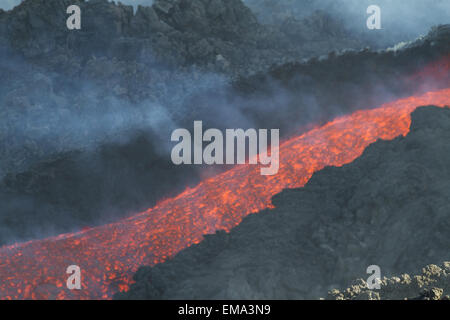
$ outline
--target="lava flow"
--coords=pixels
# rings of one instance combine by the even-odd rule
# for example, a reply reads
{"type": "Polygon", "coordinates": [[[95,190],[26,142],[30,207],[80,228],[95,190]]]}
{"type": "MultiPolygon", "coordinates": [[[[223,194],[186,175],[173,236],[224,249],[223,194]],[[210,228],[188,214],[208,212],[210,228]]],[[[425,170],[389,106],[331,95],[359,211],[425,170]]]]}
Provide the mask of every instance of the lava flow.
{"type": "Polygon", "coordinates": [[[162,262],[184,248],[201,241],[204,234],[213,233],[219,229],[229,230],[240,223],[244,216],[271,206],[271,197],[286,188],[302,187],[315,172],[327,166],[342,166],[359,157],[367,146],[379,139],[391,139],[409,132],[411,112],[418,106],[431,104],[441,106],[450,105],[450,88],[403,99],[383,105],[376,109],[360,111],[344,116],[283,143],[280,147],[280,170],[276,176],[261,176],[259,166],[242,165],[202,182],[196,187],[185,191],[177,197],[163,201],[151,209],[115,223],[70,234],[0,248],[0,297],[4,299],[109,299],[115,291],[127,289],[132,280],[132,275],[140,265],[152,265],[162,262]],[[70,265],[79,265],[82,273],[82,289],[70,291],[66,287],[66,268],[70,265]]]}

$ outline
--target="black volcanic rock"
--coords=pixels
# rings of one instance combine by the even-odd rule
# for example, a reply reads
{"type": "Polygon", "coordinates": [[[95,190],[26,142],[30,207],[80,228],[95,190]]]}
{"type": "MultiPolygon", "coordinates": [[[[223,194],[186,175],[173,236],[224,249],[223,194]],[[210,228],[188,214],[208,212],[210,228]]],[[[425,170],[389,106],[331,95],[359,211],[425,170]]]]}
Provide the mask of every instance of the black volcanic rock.
{"type": "MultiPolygon", "coordinates": [[[[11,11],[0,13],[0,38],[28,58],[47,64],[57,63],[59,56],[73,57],[82,65],[93,55],[129,61],[148,59],[153,63],[182,66],[195,64],[208,70],[236,74],[266,70],[270,65],[303,58],[308,56],[324,54],[333,49],[358,48],[364,46],[345,32],[335,32],[331,38],[326,30],[340,30],[332,27],[325,30],[318,24],[311,24],[309,20],[296,23],[296,29],[311,35],[314,41],[306,41],[302,35],[288,35],[294,31],[289,27],[285,28],[288,32],[267,27],[259,24],[250,9],[243,4],[241,0],[157,0],[152,7],[139,6],[134,14],[132,6],[111,3],[106,0],[94,0],[87,2],[83,0],[26,0],[11,11]],[[66,29],[66,8],[72,4],[80,5],[82,15],[82,30],[70,31],[66,29]],[[224,66],[218,60],[223,58],[229,63],[224,66]]],[[[325,18],[326,13],[322,13],[321,18],[313,17],[314,22],[325,18]]]]}
{"type": "Polygon", "coordinates": [[[276,208],[249,216],[228,234],[222,232],[204,237],[204,241],[182,251],[172,259],[153,267],[141,267],[135,275],[136,284],[132,285],[129,292],[115,295],[120,299],[299,299],[324,297],[329,289],[348,286],[352,280],[359,277],[368,278],[366,268],[374,264],[381,267],[382,277],[404,272],[415,272],[424,265],[431,263],[439,264],[449,259],[448,243],[450,243],[450,166],[450,108],[422,107],[412,114],[412,125],[409,135],[389,141],[379,141],[368,147],[360,158],[342,167],[327,167],[314,175],[304,188],[286,190],[272,198],[276,208]]]}

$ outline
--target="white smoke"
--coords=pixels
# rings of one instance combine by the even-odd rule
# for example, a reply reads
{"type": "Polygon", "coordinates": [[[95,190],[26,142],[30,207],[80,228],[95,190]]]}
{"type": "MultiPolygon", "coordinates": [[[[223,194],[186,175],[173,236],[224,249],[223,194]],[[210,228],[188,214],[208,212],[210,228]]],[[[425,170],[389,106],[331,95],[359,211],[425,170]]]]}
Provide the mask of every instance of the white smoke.
{"type": "Polygon", "coordinates": [[[258,17],[261,23],[276,23],[276,19],[287,17],[294,17],[300,19],[309,16],[316,10],[321,10],[342,21],[348,30],[361,35],[362,39],[368,40],[381,46],[392,45],[401,41],[409,41],[426,34],[432,26],[450,23],[450,0],[445,0],[243,0],[258,17]],[[368,16],[366,10],[371,5],[378,5],[381,10],[381,30],[368,30],[366,24],[368,16]]]}

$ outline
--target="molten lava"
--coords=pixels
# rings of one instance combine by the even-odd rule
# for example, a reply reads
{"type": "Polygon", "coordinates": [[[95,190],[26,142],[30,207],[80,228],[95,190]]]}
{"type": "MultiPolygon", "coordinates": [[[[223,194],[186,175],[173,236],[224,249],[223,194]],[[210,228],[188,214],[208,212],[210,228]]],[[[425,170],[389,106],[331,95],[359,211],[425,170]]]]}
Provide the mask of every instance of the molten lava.
{"type": "Polygon", "coordinates": [[[280,147],[280,169],[278,174],[273,176],[261,176],[259,166],[240,165],[224,173],[201,182],[197,187],[187,190],[175,198],[165,200],[149,210],[115,223],[70,234],[0,248],[0,297],[4,299],[109,299],[115,291],[127,289],[132,280],[132,275],[139,266],[160,263],[188,246],[200,242],[204,234],[213,233],[219,229],[229,230],[240,223],[244,216],[271,206],[271,197],[286,188],[295,188],[303,186],[315,172],[327,166],[342,166],[359,157],[367,146],[379,139],[391,139],[408,133],[410,124],[410,114],[418,106],[431,104],[441,106],[450,105],[450,88],[388,103],[376,109],[360,111],[342,117],[283,143],[280,147]],[[70,291],[66,287],[66,268],[70,265],[79,265],[82,272],[82,289],[70,291]]]}

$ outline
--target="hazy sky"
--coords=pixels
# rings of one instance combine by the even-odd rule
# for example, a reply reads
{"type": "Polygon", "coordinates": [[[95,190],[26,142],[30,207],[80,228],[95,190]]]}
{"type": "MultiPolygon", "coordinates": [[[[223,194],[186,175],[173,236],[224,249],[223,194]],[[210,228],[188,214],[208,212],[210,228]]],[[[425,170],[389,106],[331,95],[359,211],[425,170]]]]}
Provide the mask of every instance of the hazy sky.
{"type": "Polygon", "coordinates": [[[0,8],[3,9],[8,10],[12,8],[21,2],[21,0],[1,0],[0,3],[0,8]]]}

